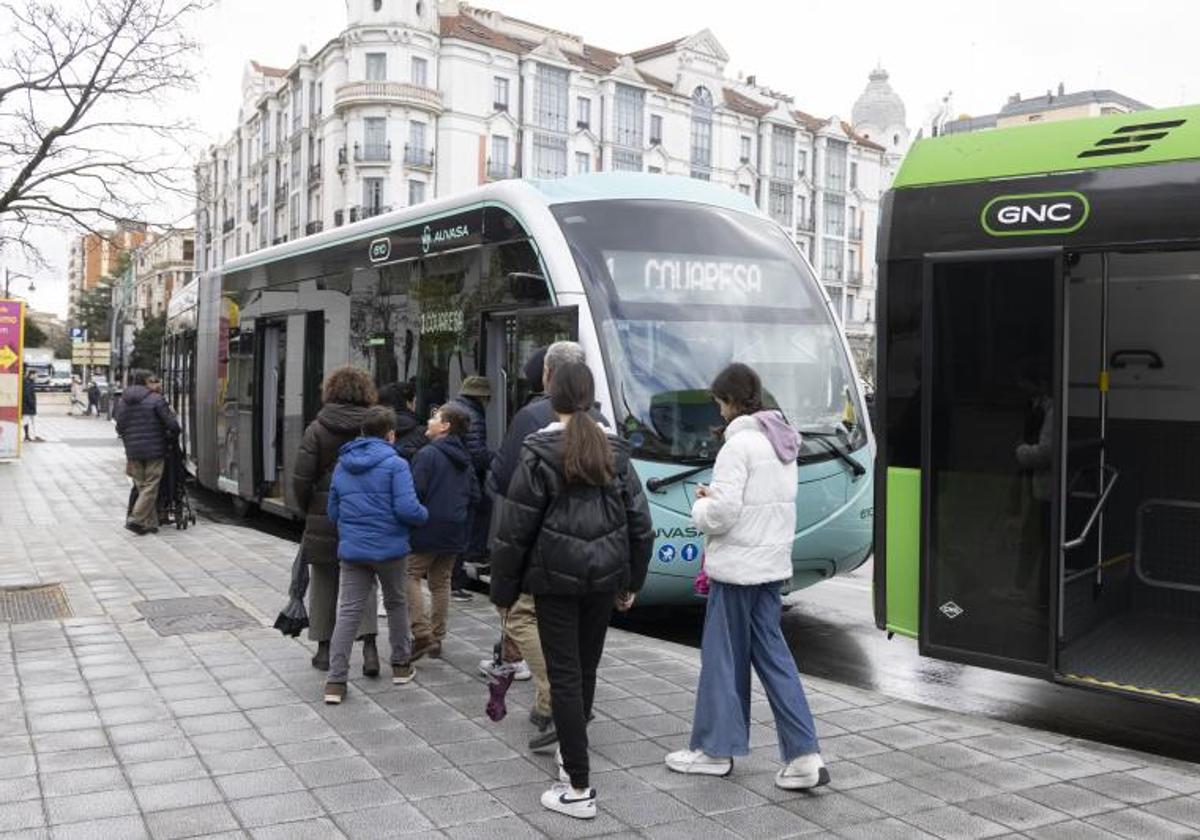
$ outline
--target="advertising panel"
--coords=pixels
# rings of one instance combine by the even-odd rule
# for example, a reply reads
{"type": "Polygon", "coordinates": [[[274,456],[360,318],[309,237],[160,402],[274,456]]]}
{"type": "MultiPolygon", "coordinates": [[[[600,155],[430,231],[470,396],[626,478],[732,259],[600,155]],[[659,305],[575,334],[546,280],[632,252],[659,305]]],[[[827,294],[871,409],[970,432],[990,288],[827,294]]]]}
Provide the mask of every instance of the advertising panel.
{"type": "Polygon", "coordinates": [[[11,459],[19,456],[21,436],[21,361],[23,353],[23,340],[24,304],[20,301],[0,300],[0,459],[11,459]]]}

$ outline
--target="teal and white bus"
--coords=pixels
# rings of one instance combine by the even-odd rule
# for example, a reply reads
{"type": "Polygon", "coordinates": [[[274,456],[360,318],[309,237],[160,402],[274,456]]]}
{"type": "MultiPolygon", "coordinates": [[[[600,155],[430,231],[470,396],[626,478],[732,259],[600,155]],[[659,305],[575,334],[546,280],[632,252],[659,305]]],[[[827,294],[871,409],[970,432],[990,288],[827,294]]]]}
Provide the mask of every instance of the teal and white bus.
{"type": "Polygon", "coordinates": [[[302,431],[320,407],[319,385],[326,372],[349,362],[369,370],[379,385],[408,380],[416,385],[419,414],[453,397],[465,376],[479,373],[490,380],[489,439],[498,447],[510,418],[529,396],[521,368],[536,349],[563,338],[581,342],[596,376],[602,412],[631,444],[653,508],[658,537],[643,605],[690,602],[704,542],[689,520],[695,485],[706,480],[719,444],[713,430],[721,423],[706,388],[717,371],[734,360],[757,368],[774,403],[803,431],[793,587],[802,587],[859,566],[871,552],[873,440],[845,338],[809,265],[785,232],[736,191],[691,179],[604,173],[546,181],[508,181],[360,221],[234,259],[182,291],[171,308],[167,344],[168,385],[188,422],[189,457],[200,483],[272,512],[290,513],[290,472],[302,431]]]}

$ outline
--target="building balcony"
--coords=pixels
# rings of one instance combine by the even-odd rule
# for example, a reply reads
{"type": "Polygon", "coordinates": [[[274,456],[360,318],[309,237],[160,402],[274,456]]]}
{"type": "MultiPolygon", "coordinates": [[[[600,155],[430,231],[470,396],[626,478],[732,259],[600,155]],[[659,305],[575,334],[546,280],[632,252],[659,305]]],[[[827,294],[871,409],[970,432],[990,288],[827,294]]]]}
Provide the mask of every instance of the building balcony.
{"type": "Polygon", "coordinates": [[[801,218],[796,221],[795,226],[797,232],[802,233],[811,234],[815,232],[815,220],[811,217],[806,218],[801,218]]]}
{"type": "Polygon", "coordinates": [[[368,206],[357,208],[352,208],[352,222],[354,219],[354,211],[358,210],[358,219],[365,219],[384,214],[392,210],[392,206],[368,206]]]}
{"type": "Polygon", "coordinates": [[[319,220],[307,223],[305,230],[305,235],[311,235],[319,233],[323,230],[323,222],[319,220]]]}
{"type": "Polygon", "coordinates": [[[285,206],[288,198],[288,192],[285,184],[278,184],[275,189],[274,206],[278,208],[285,206]]]}
{"type": "Polygon", "coordinates": [[[751,162],[751,158],[745,155],[739,156],[739,163],[742,165],[749,165],[751,162]]]}
{"type": "Polygon", "coordinates": [[[256,202],[248,204],[247,213],[250,222],[253,224],[257,223],[259,211],[259,204],[256,202]]]}
{"type": "Polygon", "coordinates": [[[362,145],[354,143],[354,162],[359,163],[389,163],[391,159],[391,152],[390,141],[382,144],[376,143],[362,145]]]}
{"type": "Polygon", "coordinates": [[[335,109],[341,110],[349,107],[365,105],[391,105],[411,107],[439,115],[443,111],[442,96],[438,90],[424,86],[405,82],[379,81],[348,82],[338,87],[335,92],[335,109]]]}
{"type": "Polygon", "coordinates": [[[432,150],[406,145],[404,153],[404,165],[412,169],[427,170],[432,170],[434,165],[434,151],[432,150]]]}
{"type": "Polygon", "coordinates": [[[516,166],[507,162],[495,162],[489,159],[486,166],[486,173],[488,180],[492,181],[510,179],[518,177],[516,166]]]}
{"type": "Polygon", "coordinates": [[[862,241],[863,237],[863,226],[851,226],[848,230],[848,238],[853,241],[862,241]]]}
{"type": "Polygon", "coordinates": [[[507,102],[500,102],[498,101],[493,103],[493,107],[494,111],[501,112],[507,112],[509,107],[507,102]]]}
{"type": "Polygon", "coordinates": [[[863,282],[863,272],[860,270],[851,269],[846,272],[846,280],[849,285],[856,286],[861,286],[863,282]]]}
{"type": "Polygon", "coordinates": [[[822,279],[827,282],[840,283],[843,278],[843,267],[825,266],[822,270],[822,279]]]}
{"type": "Polygon", "coordinates": [[[314,186],[319,184],[321,180],[322,167],[320,163],[310,165],[308,172],[308,182],[309,186],[314,186]]]}
{"type": "Polygon", "coordinates": [[[338,149],[338,166],[340,170],[348,164],[348,149],[344,146],[338,149]]]}
{"type": "Polygon", "coordinates": [[[236,221],[232,216],[224,220],[222,224],[222,233],[226,234],[232,231],[236,225],[236,221]]]}
{"type": "Polygon", "coordinates": [[[279,237],[274,238],[271,242],[272,245],[278,245],[288,241],[287,235],[279,237]]]}
{"type": "Polygon", "coordinates": [[[576,128],[582,130],[590,130],[590,120],[576,120],[576,128]]]}

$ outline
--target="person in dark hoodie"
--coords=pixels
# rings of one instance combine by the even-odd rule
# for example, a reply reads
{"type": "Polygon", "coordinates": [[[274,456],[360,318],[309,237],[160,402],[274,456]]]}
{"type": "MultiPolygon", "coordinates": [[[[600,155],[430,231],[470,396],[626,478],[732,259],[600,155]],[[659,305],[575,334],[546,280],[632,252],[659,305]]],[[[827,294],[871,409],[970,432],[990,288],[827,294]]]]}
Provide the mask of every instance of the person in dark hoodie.
{"type": "MultiPolygon", "coordinates": [[[[472,375],[463,379],[458,395],[449,402],[462,408],[469,416],[469,427],[463,441],[470,455],[480,487],[484,487],[494,453],[488,448],[488,433],[486,415],[486,405],[491,397],[491,387],[487,377],[472,375]]],[[[452,582],[452,597],[459,601],[470,601],[473,595],[465,589],[467,579],[463,567],[464,560],[468,559],[477,564],[485,564],[488,551],[488,535],[491,510],[490,502],[485,496],[476,508],[466,551],[458,557],[454,567],[452,582]]]]}
{"type": "Polygon", "coordinates": [[[180,434],[180,425],[162,395],[148,385],[155,378],[148,371],[140,370],[133,373],[134,384],[125,390],[116,409],[116,430],[123,442],[127,460],[127,475],[133,480],[137,494],[136,500],[127,513],[126,528],[139,535],[158,532],[157,500],[167,449],[167,436],[180,434]]]}
{"type": "Polygon", "coordinates": [[[360,437],[342,446],[330,486],[327,513],[338,532],[337,554],[340,565],[340,602],[331,648],[331,663],[323,700],[328,704],[339,704],[345,698],[349,653],[364,611],[375,612],[374,581],[379,580],[388,619],[393,685],[408,684],[416,675],[412,665],[406,592],[410,529],[426,523],[429,514],[416,495],[409,466],[394,450],[396,417],[390,407],[374,406],[364,412],[360,437]]]}
{"type": "MultiPolygon", "coordinates": [[[[323,407],[304,432],[292,474],[293,499],[305,521],[302,549],[310,570],[309,601],[309,639],[318,643],[318,649],[312,660],[313,668],[327,671],[330,666],[330,646],[338,608],[339,576],[337,561],[337,531],[327,514],[328,491],[340,448],[359,435],[367,408],[377,403],[377,393],[369,373],[352,366],[345,366],[329,373],[322,386],[323,407]]],[[[375,640],[377,632],[377,610],[364,610],[358,636],[363,639],[363,674],[378,677],[380,667],[375,640]]]]}
{"type": "Polygon", "coordinates": [[[457,405],[447,404],[434,412],[428,423],[426,435],[430,443],[418,451],[411,462],[417,495],[430,513],[425,525],[413,531],[410,541],[413,553],[408,560],[408,600],[414,643],[411,659],[415,661],[425,655],[439,658],[446,631],[452,573],[456,558],[467,548],[473,511],[478,504],[481,492],[472,461],[463,441],[469,426],[469,416],[457,405]],[[427,579],[430,593],[432,619],[426,612],[421,585],[421,579],[427,579]]]}
{"type": "Polygon", "coordinates": [[[415,412],[416,396],[415,386],[410,382],[396,382],[383,386],[379,391],[379,403],[394,409],[397,419],[395,449],[400,456],[411,463],[416,452],[427,443],[424,426],[415,412]]]}
{"type": "Polygon", "coordinates": [[[491,600],[502,609],[509,609],[523,592],[534,597],[539,634],[549,674],[554,722],[559,738],[559,782],[541,796],[542,807],[583,820],[596,817],[596,792],[590,788],[587,729],[606,632],[614,608],[628,610],[645,580],[655,535],[646,498],[631,462],[629,444],[609,434],[589,415],[594,403],[594,380],[586,364],[567,364],[556,371],[549,387],[556,421],[524,440],[519,464],[503,502],[492,555],[491,600]]]}

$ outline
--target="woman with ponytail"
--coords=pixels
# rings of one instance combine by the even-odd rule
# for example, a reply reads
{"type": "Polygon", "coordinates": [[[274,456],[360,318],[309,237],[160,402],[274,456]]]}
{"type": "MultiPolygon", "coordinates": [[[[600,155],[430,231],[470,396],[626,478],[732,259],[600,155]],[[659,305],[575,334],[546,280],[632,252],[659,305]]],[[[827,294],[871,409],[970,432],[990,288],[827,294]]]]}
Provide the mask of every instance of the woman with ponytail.
{"type": "Polygon", "coordinates": [[[549,385],[549,398],[557,420],[524,440],[518,466],[499,510],[500,519],[492,549],[491,600],[507,610],[523,592],[532,594],[551,688],[552,715],[559,738],[559,782],[541,797],[545,808],[577,818],[594,818],[597,798],[589,780],[587,721],[591,714],[598,666],[612,609],[628,610],[645,579],[653,543],[653,530],[642,486],[630,464],[628,444],[606,432],[589,414],[594,402],[594,379],[585,364],[569,363],[557,369],[549,385]]]}

